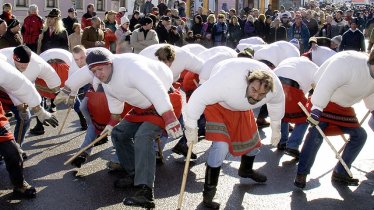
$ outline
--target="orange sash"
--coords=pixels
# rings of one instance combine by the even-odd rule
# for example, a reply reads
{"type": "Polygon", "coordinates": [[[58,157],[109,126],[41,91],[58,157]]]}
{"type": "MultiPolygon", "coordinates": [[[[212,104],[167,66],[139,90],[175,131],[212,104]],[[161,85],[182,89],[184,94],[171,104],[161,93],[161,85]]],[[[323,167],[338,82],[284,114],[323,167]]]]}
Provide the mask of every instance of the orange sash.
{"type": "Polygon", "coordinates": [[[296,88],[289,85],[283,84],[282,84],[285,95],[285,115],[283,119],[283,121],[291,123],[301,123],[306,122],[306,116],[297,103],[300,102],[305,106],[307,99],[304,94],[302,90],[296,88]]]}
{"type": "MultiPolygon", "coordinates": [[[[96,133],[98,134],[102,132],[102,131],[108,123],[111,117],[106,96],[104,92],[98,92],[90,91],[86,93],[86,97],[88,97],[87,106],[89,112],[91,117],[92,122],[95,128],[96,133]]],[[[131,108],[132,110],[132,106],[131,106],[127,104],[126,103],[123,111],[121,115],[123,117],[128,113],[131,108]]]]}
{"type": "Polygon", "coordinates": [[[239,156],[243,155],[261,146],[259,134],[257,128],[256,122],[252,110],[244,111],[232,111],[227,109],[223,107],[217,103],[212,105],[207,106],[204,113],[206,120],[206,140],[215,141],[221,141],[229,143],[229,150],[232,155],[239,156]]]}
{"type": "MultiPolygon", "coordinates": [[[[126,120],[130,122],[149,122],[158,126],[164,129],[165,127],[165,123],[162,117],[158,114],[153,106],[150,107],[146,109],[141,109],[137,107],[133,107],[130,111],[125,117],[126,120]]],[[[173,93],[169,93],[169,97],[174,110],[175,116],[176,114],[176,116],[178,120],[180,116],[182,111],[182,97],[179,91],[175,89],[173,93]]]]}
{"type": "MultiPolygon", "coordinates": [[[[333,102],[329,102],[325,109],[324,109],[320,119],[321,122],[325,122],[329,123],[329,125],[324,131],[325,134],[329,136],[339,135],[343,134],[343,133],[339,127],[339,126],[344,127],[356,128],[360,127],[360,125],[356,116],[356,114],[353,108],[351,107],[342,107],[333,102]]],[[[310,111],[312,104],[309,97],[307,104],[307,107],[310,111]]]]}
{"type": "MultiPolygon", "coordinates": [[[[50,65],[52,66],[60,78],[61,82],[61,83],[60,87],[64,87],[64,84],[65,82],[68,78],[69,65],[68,65],[65,63],[51,63],[50,65]]],[[[56,95],[51,89],[49,89],[45,81],[39,78],[37,78],[35,82],[35,84],[36,88],[42,97],[50,98],[53,99],[57,96],[56,95]]]]}

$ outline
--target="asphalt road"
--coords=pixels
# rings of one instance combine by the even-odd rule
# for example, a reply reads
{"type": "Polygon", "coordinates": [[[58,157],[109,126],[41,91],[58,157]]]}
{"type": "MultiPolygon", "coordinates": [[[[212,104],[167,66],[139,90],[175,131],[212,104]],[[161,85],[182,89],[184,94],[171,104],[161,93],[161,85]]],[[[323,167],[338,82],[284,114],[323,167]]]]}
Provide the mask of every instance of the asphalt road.
{"type": "MultiPolygon", "coordinates": [[[[270,128],[266,128],[261,132],[263,139],[261,153],[256,157],[254,168],[267,175],[268,179],[267,184],[259,184],[247,179],[239,178],[237,173],[240,163],[239,157],[228,156],[222,167],[218,189],[216,197],[221,201],[221,209],[233,210],[248,209],[344,209],[365,210],[374,209],[374,152],[374,135],[365,121],[364,126],[368,133],[368,138],[365,146],[351,168],[355,178],[360,178],[360,185],[356,187],[345,187],[334,185],[330,182],[332,170],[337,161],[328,145],[324,143],[319,151],[316,161],[308,178],[307,187],[303,191],[293,186],[293,180],[296,174],[297,164],[292,158],[278,151],[270,145],[270,128]]],[[[105,165],[113,154],[113,148],[111,142],[94,148],[92,155],[87,163],[78,170],[70,165],[62,165],[66,160],[76,152],[84,137],[85,133],[79,130],[79,121],[76,113],[71,112],[61,136],[57,135],[59,129],[47,127],[46,134],[39,136],[28,136],[23,147],[29,156],[24,165],[26,180],[38,189],[37,198],[29,200],[18,200],[12,196],[12,187],[3,163],[0,167],[0,209],[137,209],[126,207],[122,204],[123,197],[132,195],[134,189],[120,190],[113,188],[113,182],[122,175],[118,173],[109,173],[105,165]]],[[[157,167],[155,187],[155,197],[156,209],[176,209],[184,165],[184,157],[172,153],[171,148],[175,145],[176,141],[167,142],[164,150],[165,164],[157,167]]],[[[183,205],[183,209],[202,209],[202,190],[204,182],[205,166],[210,142],[203,141],[194,146],[194,152],[198,154],[198,160],[191,162],[183,205]]],[[[367,111],[362,103],[355,106],[359,119],[363,117],[367,111]]],[[[339,149],[343,143],[340,137],[331,137],[332,142],[339,149]]],[[[61,123],[66,113],[66,108],[56,113],[61,123]]],[[[34,119],[31,128],[36,123],[34,119]]]]}

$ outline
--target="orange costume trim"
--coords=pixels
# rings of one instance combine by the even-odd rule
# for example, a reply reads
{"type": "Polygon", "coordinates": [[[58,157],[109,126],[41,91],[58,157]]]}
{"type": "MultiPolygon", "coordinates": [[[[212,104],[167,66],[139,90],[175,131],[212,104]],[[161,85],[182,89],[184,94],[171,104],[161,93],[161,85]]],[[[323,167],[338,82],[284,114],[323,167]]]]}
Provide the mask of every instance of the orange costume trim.
{"type": "Polygon", "coordinates": [[[7,93],[0,90],[0,101],[2,104],[3,110],[8,111],[9,111],[12,106],[14,106],[14,105],[9,96],[7,93]]]}
{"type": "Polygon", "coordinates": [[[252,110],[244,111],[232,111],[227,109],[223,107],[217,103],[218,104],[208,105],[205,110],[204,113],[206,120],[206,140],[215,141],[225,142],[229,144],[229,150],[232,155],[239,156],[243,155],[251,151],[256,148],[259,148],[261,145],[259,134],[257,128],[256,122],[252,110]]]}
{"type": "Polygon", "coordinates": [[[198,84],[199,82],[199,75],[191,72],[187,72],[184,77],[183,82],[183,89],[186,94],[186,101],[188,102],[189,99],[192,94],[197,88],[196,83],[195,85],[194,79],[198,84]]]}
{"type": "MultiPolygon", "coordinates": [[[[111,114],[109,110],[108,104],[106,96],[104,92],[98,92],[90,91],[86,93],[86,97],[88,98],[87,104],[87,108],[90,114],[93,125],[94,125],[96,134],[100,134],[111,119],[111,114]]],[[[121,113],[122,118],[133,108],[131,105],[125,104],[124,111],[123,109],[122,115],[121,113]]]]}
{"type": "MultiPolygon", "coordinates": [[[[61,83],[60,87],[64,87],[65,82],[68,78],[69,65],[66,65],[68,64],[61,62],[52,62],[54,63],[50,63],[50,64],[56,72],[60,78],[61,82],[61,83]]],[[[57,96],[56,95],[51,89],[49,89],[45,81],[41,79],[37,78],[35,82],[35,86],[38,91],[42,97],[44,97],[53,99],[57,96]]]]}
{"type": "MultiPolygon", "coordinates": [[[[164,129],[165,129],[165,123],[162,117],[157,113],[155,109],[152,104],[152,106],[146,109],[142,109],[135,107],[133,107],[130,111],[125,117],[126,120],[130,122],[149,122],[158,126],[164,129]]],[[[180,116],[182,111],[182,97],[179,91],[178,90],[174,90],[174,92],[168,94],[175,114],[177,118],[177,120],[180,116]]]]}
{"type": "Polygon", "coordinates": [[[298,102],[300,102],[305,106],[307,101],[307,97],[306,99],[304,92],[302,90],[287,84],[282,84],[282,85],[285,95],[285,114],[283,119],[281,120],[283,121],[291,123],[301,123],[306,122],[307,117],[298,105],[298,102]]]}
{"type": "MultiPolygon", "coordinates": [[[[355,112],[353,108],[351,107],[343,107],[338,105],[338,104],[331,102],[329,102],[323,112],[320,118],[320,121],[329,123],[329,126],[324,130],[325,134],[330,136],[343,134],[343,133],[339,127],[339,126],[344,127],[356,128],[360,127],[360,125],[355,112]]],[[[307,104],[307,108],[310,110],[312,106],[312,104],[309,97],[307,104]]]]}
{"type": "Polygon", "coordinates": [[[5,116],[4,110],[3,110],[1,102],[0,103],[0,142],[4,142],[13,140],[14,138],[13,134],[10,132],[10,128],[11,128],[9,124],[8,120],[5,116]]]}

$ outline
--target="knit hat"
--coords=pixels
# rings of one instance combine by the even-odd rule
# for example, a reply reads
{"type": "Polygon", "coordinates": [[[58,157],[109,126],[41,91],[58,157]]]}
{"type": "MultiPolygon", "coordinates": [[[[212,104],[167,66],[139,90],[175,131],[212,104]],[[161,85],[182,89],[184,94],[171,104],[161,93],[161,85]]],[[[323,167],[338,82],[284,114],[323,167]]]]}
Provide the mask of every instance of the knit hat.
{"type": "Polygon", "coordinates": [[[97,49],[92,51],[87,55],[86,60],[86,62],[90,70],[96,66],[104,65],[112,63],[110,57],[109,53],[103,50],[97,49]]]}
{"type": "Polygon", "coordinates": [[[28,63],[30,62],[31,54],[32,54],[30,48],[25,45],[22,45],[15,47],[13,51],[13,59],[18,62],[23,63],[28,63]]]}
{"type": "Polygon", "coordinates": [[[119,12],[127,12],[127,9],[124,7],[120,7],[118,11],[119,12]]]}
{"type": "Polygon", "coordinates": [[[299,49],[300,49],[300,45],[298,40],[294,38],[295,39],[290,40],[289,42],[295,46],[299,49]]]}
{"type": "Polygon", "coordinates": [[[124,15],[121,19],[121,25],[125,23],[129,23],[130,22],[128,18],[125,16],[124,15]]]}
{"type": "Polygon", "coordinates": [[[334,37],[330,40],[333,42],[338,45],[340,45],[340,44],[342,40],[342,37],[343,36],[339,35],[334,37]]]}

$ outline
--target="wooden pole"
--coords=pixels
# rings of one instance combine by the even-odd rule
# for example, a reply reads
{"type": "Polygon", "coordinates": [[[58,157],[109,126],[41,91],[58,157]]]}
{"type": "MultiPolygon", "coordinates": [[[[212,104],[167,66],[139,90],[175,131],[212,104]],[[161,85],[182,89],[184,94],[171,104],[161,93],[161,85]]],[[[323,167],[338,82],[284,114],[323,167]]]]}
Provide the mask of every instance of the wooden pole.
{"type": "Polygon", "coordinates": [[[81,154],[98,142],[104,138],[107,137],[107,133],[106,133],[102,135],[101,135],[88,145],[80,150],[73,156],[65,162],[64,161],[64,165],[66,165],[73,161],[76,158],[81,154]]]}
{"type": "Polygon", "coordinates": [[[72,108],[70,106],[69,109],[68,109],[65,117],[62,124],[58,133],[58,135],[60,135],[64,127],[69,114],[72,108]]]}
{"type": "Polygon", "coordinates": [[[189,165],[192,151],[193,145],[194,144],[190,144],[189,147],[187,155],[187,157],[184,169],[182,181],[181,186],[181,188],[178,201],[178,205],[177,210],[180,210],[183,202],[183,199],[187,177],[189,169],[189,165]]]}
{"type": "MultiPolygon", "coordinates": [[[[326,141],[335,154],[337,159],[338,159],[343,166],[346,171],[350,177],[353,177],[352,173],[348,167],[345,162],[341,157],[328,138],[324,133],[321,128],[317,125],[315,126],[318,131],[321,135],[326,141]]],[[[310,115],[304,105],[300,102],[298,102],[298,104],[305,114],[309,117],[310,115]]]]}

